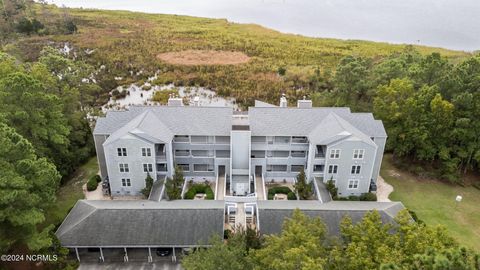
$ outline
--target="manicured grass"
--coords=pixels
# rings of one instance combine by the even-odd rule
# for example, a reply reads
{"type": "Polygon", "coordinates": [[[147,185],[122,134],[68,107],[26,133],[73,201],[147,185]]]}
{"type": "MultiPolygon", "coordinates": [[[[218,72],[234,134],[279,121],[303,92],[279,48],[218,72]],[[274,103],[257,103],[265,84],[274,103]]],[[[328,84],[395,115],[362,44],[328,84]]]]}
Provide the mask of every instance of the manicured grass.
{"type": "Polygon", "coordinates": [[[458,240],[463,245],[476,249],[477,252],[480,251],[480,191],[472,187],[462,187],[458,185],[449,184],[438,181],[421,179],[409,173],[396,168],[393,164],[391,155],[385,155],[382,166],[381,173],[382,177],[390,184],[394,187],[394,192],[388,197],[393,201],[401,201],[407,208],[416,212],[419,218],[429,225],[436,225],[440,224],[446,227],[452,236],[458,240]],[[464,199],[456,206],[455,199],[457,195],[461,195],[464,199]]]}
{"type": "Polygon", "coordinates": [[[82,186],[88,181],[88,179],[98,173],[98,165],[96,157],[92,157],[90,160],[79,168],[77,170],[70,179],[69,179],[62,185],[57,193],[57,200],[54,204],[50,209],[46,211],[46,219],[44,224],[48,225],[50,224],[59,225],[63,220],[66,216],[68,212],[75,204],[79,199],[83,199],[84,195],[82,190],[82,186]]]}

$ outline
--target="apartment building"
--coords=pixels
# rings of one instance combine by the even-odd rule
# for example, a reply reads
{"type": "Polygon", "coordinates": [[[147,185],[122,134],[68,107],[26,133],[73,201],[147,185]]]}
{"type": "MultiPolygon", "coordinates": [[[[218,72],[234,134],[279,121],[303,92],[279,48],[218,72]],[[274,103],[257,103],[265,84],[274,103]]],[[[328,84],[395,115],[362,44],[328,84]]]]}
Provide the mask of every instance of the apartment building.
{"type": "Polygon", "coordinates": [[[386,139],[386,134],[382,122],[374,119],[371,113],[352,113],[349,108],[313,108],[310,100],[299,100],[296,107],[288,107],[287,100],[283,95],[278,106],[258,101],[245,112],[234,111],[231,107],[217,107],[183,106],[182,99],[173,97],[169,99],[168,106],[132,106],[128,110],[108,112],[106,116],[98,119],[94,132],[95,144],[102,178],[108,180],[111,196],[137,195],[145,185],[145,179],[148,174],[157,180],[172,176],[175,166],[181,167],[187,180],[201,181],[214,180],[220,176],[225,177],[227,193],[237,196],[243,196],[255,193],[254,177],[263,177],[267,181],[274,180],[293,181],[300,171],[304,170],[309,181],[325,182],[333,179],[341,196],[358,195],[375,190],[386,139]]]}

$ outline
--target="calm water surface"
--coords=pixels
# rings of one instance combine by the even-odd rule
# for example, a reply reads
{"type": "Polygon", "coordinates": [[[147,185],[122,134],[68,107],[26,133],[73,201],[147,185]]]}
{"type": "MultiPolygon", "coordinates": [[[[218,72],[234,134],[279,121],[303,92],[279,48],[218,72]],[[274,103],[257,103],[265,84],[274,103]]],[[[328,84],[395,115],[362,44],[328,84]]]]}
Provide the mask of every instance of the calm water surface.
{"type": "Polygon", "coordinates": [[[186,15],[215,18],[225,18],[230,21],[242,23],[255,23],[284,32],[316,37],[325,37],[347,39],[358,39],[399,43],[419,44],[468,51],[480,50],[480,0],[82,0],[52,0],[48,2],[69,7],[76,7],[139,11],[143,12],[186,15]]]}

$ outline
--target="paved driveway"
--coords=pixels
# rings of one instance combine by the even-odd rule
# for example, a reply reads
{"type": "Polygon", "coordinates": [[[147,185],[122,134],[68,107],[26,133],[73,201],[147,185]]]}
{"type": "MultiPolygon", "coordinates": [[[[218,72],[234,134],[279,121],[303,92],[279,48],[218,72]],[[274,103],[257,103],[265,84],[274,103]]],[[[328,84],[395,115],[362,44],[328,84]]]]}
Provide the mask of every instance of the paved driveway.
{"type": "Polygon", "coordinates": [[[160,262],[149,263],[135,262],[130,262],[126,263],[122,262],[114,263],[81,263],[78,270],[105,270],[103,269],[110,270],[146,270],[182,270],[181,263],[174,263],[167,261],[162,261],[160,262]]]}

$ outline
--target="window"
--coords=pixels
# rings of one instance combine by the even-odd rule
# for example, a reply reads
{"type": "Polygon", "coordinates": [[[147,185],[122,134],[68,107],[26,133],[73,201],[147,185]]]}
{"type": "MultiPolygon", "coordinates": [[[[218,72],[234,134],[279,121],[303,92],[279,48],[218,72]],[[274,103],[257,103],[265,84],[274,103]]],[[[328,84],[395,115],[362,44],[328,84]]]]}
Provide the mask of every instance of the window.
{"type": "Polygon", "coordinates": [[[143,164],[143,168],[144,172],[153,172],[153,165],[151,164],[143,164]]]}
{"type": "Polygon", "coordinates": [[[125,187],[130,187],[131,185],[131,180],[128,178],[123,178],[121,179],[122,183],[122,186],[125,187]]]}
{"type": "Polygon", "coordinates": [[[313,170],[315,172],[323,172],[324,170],[324,165],[314,165],[313,170]]]}
{"type": "Polygon", "coordinates": [[[291,156],[294,157],[299,157],[304,158],[306,156],[306,152],[304,151],[291,151],[291,156]]]}
{"type": "Polygon", "coordinates": [[[228,136],[216,136],[215,139],[215,143],[218,144],[230,144],[230,137],[228,136]]]}
{"type": "Polygon", "coordinates": [[[275,172],[286,172],[287,170],[287,165],[267,165],[266,169],[268,170],[266,171],[275,172]]]}
{"type": "Polygon", "coordinates": [[[351,168],[351,174],[360,174],[361,166],[359,165],[353,165],[351,168]]]}
{"type": "Polygon", "coordinates": [[[142,148],[142,156],[151,156],[151,148],[142,148]]]}
{"type": "Polygon", "coordinates": [[[175,150],[175,156],[181,157],[182,156],[190,156],[190,151],[188,150],[175,150]]]}
{"type": "Polygon", "coordinates": [[[230,151],[228,150],[216,150],[216,157],[219,158],[229,158],[230,156],[230,151]]]}
{"type": "Polygon", "coordinates": [[[191,139],[191,143],[194,144],[212,144],[214,141],[214,137],[212,136],[192,136],[191,139]]]}
{"type": "Polygon", "coordinates": [[[337,174],[338,170],[338,165],[329,165],[328,172],[330,174],[337,174]]]}
{"type": "Polygon", "coordinates": [[[117,152],[118,156],[127,156],[127,153],[126,148],[117,148],[117,152]]]}
{"type": "Polygon", "coordinates": [[[209,172],[214,170],[214,168],[212,164],[194,164],[194,171],[197,172],[209,172]]]}
{"type": "Polygon", "coordinates": [[[300,172],[304,170],[304,166],[302,165],[291,165],[291,172],[300,172]]]}
{"type": "Polygon", "coordinates": [[[190,168],[189,164],[178,164],[176,165],[182,169],[182,171],[187,172],[191,169],[190,168]]]}
{"type": "Polygon", "coordinates": [[[257,151],[253,150],[255,151],[251,151],[251,158],[265,158],[266,154],[265,155],[265,151],[257,151]]]}
{"type": "Polygon", "coordinates": [[[353,159],[363,159],[364,155],[364,151],[366,150],[362,149],[355,149],[353,152],[353,159]]]}
{"type": "Polygon", "coordinates": [[[163,163],[157,163],[156,166],[157,172],[166,172],[167,170],[167,165],[163,163]]]}
{"type": "Polygon", "coordinates": [[[307,137],[292,136],[292,143],[306,143],[308,142],[307,137]]]}
{"type": "Polygon", "coordinates": [[[119,166],[120,172],[129,172],[129,169],[128,164],[124,163],[120,163],[119,166]]]}
{"type": "Polygon", "coordinates": [[[190,139],[188,135],[175,135],[174,138],[174,142],[179,143],[186,143],[190,142],[190,139]]]}
{"type": "Polygon", "coordinates": [[[282,136],[275,136],[274,139],[275,144],[289,144],[290,142],[290,137],[282,136]]]}
{"type": "Polygon", "coordinates": [[[213,157],[213,150],[193,150],[191,151],[192,155],[192,156],[197,157],[213,157]]]}
{"type": "Polygon", "coordinates": [[[348,189],[357,189],[359,185],[359,180],[349,180],[348,183],[348,189]]]}
{"type": "Polygon", "coordinates": [[[330,158],[333,159],[338,159],[340,156],[340,149],[331,149],[330,152],[330,158]]]}

